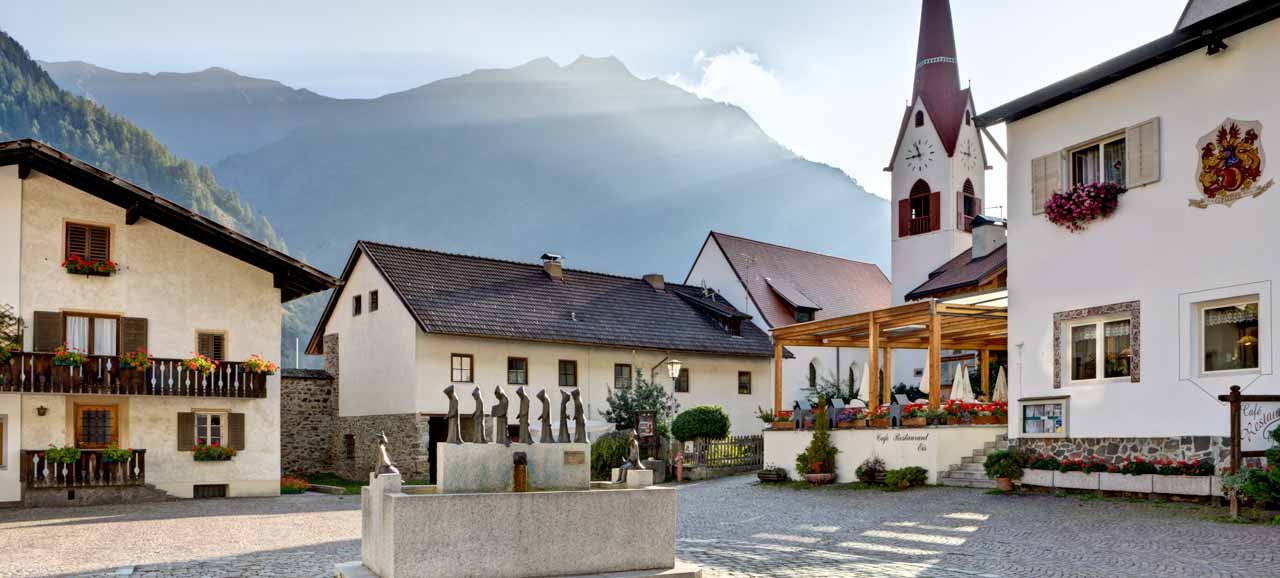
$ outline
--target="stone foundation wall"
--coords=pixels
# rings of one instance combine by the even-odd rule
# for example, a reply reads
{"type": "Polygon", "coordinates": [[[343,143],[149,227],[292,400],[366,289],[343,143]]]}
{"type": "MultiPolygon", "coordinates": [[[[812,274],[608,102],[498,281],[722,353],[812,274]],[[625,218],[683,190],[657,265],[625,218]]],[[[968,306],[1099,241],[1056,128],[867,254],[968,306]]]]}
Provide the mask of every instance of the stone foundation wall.
{"type": "Polygon", "coordinates": [[[427,417],[411,413],[404,414],[336,417],[331,449],[334,459],[330,470],[346,479],[365,480],[380,458],[378,447],[374,436],[382,432],[387,436],[390,458],[400,471],[403,479],[416,481],[428,478],[428,459],[426,442],[428,432],[427,417]]]}
{"type": "Polygon", "coordinates": [[[281,374],[281,468],[284,475],[300,475],[330,471],[332,460],[332,438],[338,403],[336,384],[334,377],[324,370],[286,369],[281,374]]]}
{"type": "Polygon", "coordinates": [[[1230,465],[1230,438],[1217,436],[1182,436],[1165,438],[1139,438],[1121,437],[1089,438],[1019,438],[1011,441],[1016,446],[1030,453],[1051,455],[1059,459],[1080,459],[1097,456],[1110,463],[1121,464],[1126,458],[1131,459],[1140,457],[1147,460],[1166,459],[1190,461],[1199,460],[1212,460],[1220,471],[1230,465]]]}

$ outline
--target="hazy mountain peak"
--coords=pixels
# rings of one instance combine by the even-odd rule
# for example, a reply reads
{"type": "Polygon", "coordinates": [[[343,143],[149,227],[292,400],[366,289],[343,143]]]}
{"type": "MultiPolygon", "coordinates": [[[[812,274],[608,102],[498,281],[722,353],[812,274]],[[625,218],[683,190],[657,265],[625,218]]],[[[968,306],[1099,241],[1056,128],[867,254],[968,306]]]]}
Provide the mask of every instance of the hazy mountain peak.
{"type": "Polygon", "coordinates": [[[565,70],[578,76],[600,78],[626,78],[631,79],[635,77],[620,60],[613,56],[599,57],[592,57],[581,55],[570,64],[564,67],[565,70]]]}

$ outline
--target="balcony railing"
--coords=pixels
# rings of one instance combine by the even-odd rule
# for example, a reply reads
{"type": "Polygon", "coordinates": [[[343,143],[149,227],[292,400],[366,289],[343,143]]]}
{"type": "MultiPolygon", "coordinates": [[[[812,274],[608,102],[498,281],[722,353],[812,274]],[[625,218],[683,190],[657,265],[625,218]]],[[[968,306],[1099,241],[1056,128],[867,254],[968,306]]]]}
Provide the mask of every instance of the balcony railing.
{"type": "Polygon", "coordinates": [[[151,358],[153,366],[145,371],[119,368],[119,358],[112,356],[90,356],[84,365],[76,367],[57,366],[53,362],[53,353],[15,352],[7,363],[0,366],[0,392],[25,393],[89,394],[209,397],[238,398],[266,398],[266,375],[245,371],[240,362],[221,362],[213,372],[208,375],[186,369],[180,360],[151,358]]]}
{"type": "Polygon", "coordinates": [[[918,217],[913,217],[909,219],[909,235],[913,235],[927,233],[932,230],[931,221],[931,217],[928,215],[918,217]]]}
{"type": "Polygon", "coordinates": [[[25,488],[71,488],[145,485],[145,449],[134,449],[127,462],[106,462],[103,450],[82,449],[77,460],[69,464],[56,463],[45,460],[45,450],[23,450],[20,476],[25,488]]]}

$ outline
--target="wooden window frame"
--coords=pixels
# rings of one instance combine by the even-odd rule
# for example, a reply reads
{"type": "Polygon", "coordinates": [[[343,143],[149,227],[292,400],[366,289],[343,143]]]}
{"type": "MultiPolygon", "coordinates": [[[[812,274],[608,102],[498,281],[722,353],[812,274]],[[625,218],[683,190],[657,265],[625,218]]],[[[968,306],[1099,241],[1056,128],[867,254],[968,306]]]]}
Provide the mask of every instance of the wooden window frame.
{"type": "Polygon", "coordinates": [[[195,409],[191,411],[194,429],[193,438],[196,444],[200,444],[202,439],[204,439],[206,445],[211,445],[212,440],[208,438],[204,438],[200,437],[200,416],[218,416],[221,418],[219,438],[218,442],[220,446],[229,447],[230,441],[230,411],[221,409],[195,409]]]}
{"type": "Polygon", "coordinates": [[[118,444],[120,439],[119,434],[119,420],[120,414],[119,405],[114,403],[73,403],[73,445],[78,448],[85,449],[102,449],[114,443],[118,444]],[[104,409],[110,411],[111,427],[108,443],[102,445],[81,443],[82,432],[82,410],[101,410],[104,409]]]}
{"type": "Polygon", "coordinates": [[[557,367],[558,381],[559,387],[578,387],[578,380],[577,361],[562,359],[558,361],[557,367]],[[565,384],[565,376],[571,377],[572,384],[565,384]],[[566,364],[573,369],[568,374],[564,371],[566,364]]]}
{"type": "Polygon", "coordinates": [[[369,293],[369,311],[370,313],[378,311],[379,305],[379,295],[378,290],[371,290],[369,293]]]}
{"type": "Polygon", "coordinates": [[[195,341],[193,351],[199,354],[203,354],[200,350],[200,335],[220,336],[222,340],[222,355],[223,359],[218,359],[211,355],[207,356],[214,361],[222,362],[227,361],[229,348],[229,339],[227,330],[216,330],[196,329],[194,337],[195,341]]]}
{"type": "Polygon", "coordinates": [[[507,359],[507,385],[528,385],[529,381],[529,362],[527,357],[517,357],[509,356],[507,359]],[[512,381],[513,371],[518,372],[522,371],[524,375],[522,381],[512,381]],[[523,362],[523,369],[512,369],[511,365],[513,361],[518,361],[523,362]]]}
{"type": "Polygon", "coordinates": [[[122,316],[114,314],[106,314],[76,311],[61,311],[62,319],[60,328],[61,332],[61,341],[63,344],[67,343],[67,317],[82,317],[90,319],[87,337],[88,343],[84,353],[87,355],[98,355],[94,350],[95,335],[96,331],[93,319],[113,319],[116,323],[115,337],[116,349],[116,356],[126,352],[121,351],[121,321],[122,316]]]}
{"type": "Polygon", "coordinates": [[[737,390],[739,395],[751,395],[753,386],[752,372],[748,371],[738,371],[737,382],[737,390]],[[743,377],[746,376],[746,390],[743,389],[743,377]]]}
{"type": "Polygon", "coordinates": [[[110,225],[99,224],[80,221],[73,221],[69,220],[64,222],[63,231],[63,259],[66,260],[71,256],[70,239],[69,231],[71,227],[84,227],[86,230],[86,244],[88,240],[89,231],[96,229],[105,231],[107,235],[107,253],[104,259],[95,259],[88,255],[80,255],[83,259],[91,261],[96,260],[102,260],[111,261],[114,248],[113,238],[114,236],[114,228],[110,225]]]}
{"type": "Polygon", "coordinates": [[[474,383],[475,373],[475,363],[473,354],[450,353],[450,381],[454,383],[474,383]],[[465,359],[470,363],[468,368],[459,367],[455,369],[454,364],[454,359],[465,359]],[[455,371],[460,372],[466,372],[466,379],[454,379],[455,371]]]}
{"type": "Polygon", "coordinates": [[[352,306],[351,304],[352,312],[352,317],[356,317],[362,314],[362,294],[357,294],[352,296],[352,306]]]}
{"type": "Polygon", "coordinates": [[[675,393],[689,393],[691,389],[691,376],[689,368],[685,367],[682,367],[673,383],[673,389],[675,393]]]}
{"type": "Polygon", "coordinates": [[[630,387],[634,382],[634,367],[630,364],[614,363],[614,376],[613,380],[615,389],[621,389],[625,387],[630,387]],[[618,370],[621,368],[626,368],[625,374],[625,378],[622,383],[619,383],[619,375],[618,370]]]}

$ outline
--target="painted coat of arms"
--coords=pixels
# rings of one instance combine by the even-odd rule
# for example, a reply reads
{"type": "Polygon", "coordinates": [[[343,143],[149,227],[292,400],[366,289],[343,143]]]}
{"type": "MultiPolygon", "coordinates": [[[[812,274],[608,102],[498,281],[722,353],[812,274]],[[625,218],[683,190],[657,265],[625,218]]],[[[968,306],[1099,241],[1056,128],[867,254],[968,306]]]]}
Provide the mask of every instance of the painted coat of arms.
{"type": "Polygon", "coordinates": [[[1241,121],[1228,118],[1215,129],[1200,139],[1197,144],[1200,162],[1197,171],[1197,184],[1202,198],[1189,200],[1190,207],[1205,208],[1217,204],[1230,206],[1237,201],[1246,197],[1258,197],[1272,186],[1273,180],[1261,183],[1265,162],[1265,156],[1261,142],[1262,124],[1256,121],[1241,121]]]}

